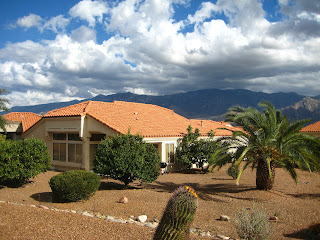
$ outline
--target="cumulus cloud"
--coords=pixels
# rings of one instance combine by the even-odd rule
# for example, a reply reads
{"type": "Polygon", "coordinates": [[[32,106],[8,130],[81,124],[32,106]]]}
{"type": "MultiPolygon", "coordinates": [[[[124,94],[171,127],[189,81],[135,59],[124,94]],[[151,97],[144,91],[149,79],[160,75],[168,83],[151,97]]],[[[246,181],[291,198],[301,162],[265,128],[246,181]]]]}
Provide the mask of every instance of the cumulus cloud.
{"type": "Polygon", "coordinates": [[[42,23],[43,19],[38,15],[32,14],[27,15],[29,16],[25,16],[23,17],[18,19],[16,23],[17,26],[25,28],[38,27],[40,27],[42,23]]]}
{"type": "Polygon", "coordinates": [[[100,1],[82,0],[70,9],[69,13],[72,17],[77,18],[79,18],[87,21],[90,27],[94,27],[96,22],[96,20],[101,23],[102,23],[103,17],[104,14],[108,13],[109,8],[108,10],[107,4],[106,2],[100,1]]]}
{"type": "Polygon", "coordinates": [[[71,38],[76,41],[82,43],[80,42],[94,41],[95,43],[96,39],[96,31],[93,29],[89,28],[85,26],[82,26],[76,29],[71,32],[71,38]]]}
{"type": "Polygon", "coordinates": [[[197,9],[184,19],[177,21],[175,14],[176,5],[188,9],[189,1],[179,0],[129,0],[117,1],[108,6],[107,2],[83,0],[70,9],[69,13],[72,19],[67,19],[61,15],[51,19],[42,25],[56,33],[56,39],[37,42],[28,40],[18,43],[8,44],[0,50],[0,84],[11,92],[14,105],[32,104],[43,97],[41,103],[68,99],[92,97],[98,94],[110,94],[118,92],[129,91],[140,94],[167,94],[198,89],[213,88],[241,88],[266,92],[291,91],[307,95],[319,95],[320,62],[319,9],[317,1],[307,1],[297,0],[294,4],[281,0],[279,9],[284,18],[277,22],[268,21],[261,1],[255,0],[202,2],[197,9]],[[103,23],[106,33],[98,32],[97,22],[103,23]],[[77,27],[68,31],[67,26],[72,26],[71,21],[78,21],[77,27]],[[27,102],[22,100],[23,96],[33,98],[27,102]]]}
{"type": "Polygon", "coordinates": [[[70,21],[71,20],[66,18],[62,15],[57,15],[59,16],[52,17],[51,19],[44,23],[44,24],[41,29],[43,29],[41,30],[47,29],[51,30],[56,33],[63,32],[65,31],[67,25],[68,25],[70,21]]]}

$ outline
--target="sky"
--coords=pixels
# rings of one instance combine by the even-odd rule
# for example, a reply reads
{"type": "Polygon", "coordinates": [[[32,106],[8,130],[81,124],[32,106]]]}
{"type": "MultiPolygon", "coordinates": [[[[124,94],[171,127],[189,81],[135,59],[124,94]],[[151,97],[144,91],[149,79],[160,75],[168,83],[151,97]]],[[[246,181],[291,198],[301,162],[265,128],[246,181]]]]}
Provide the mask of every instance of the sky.
{"type": "Polygon", "coordinates": [[[269,93],[278,92],[295,92],[302,95],[313,96],[320,95],[320,0],[215,0],[210,1],[188,0],[21,0],[0,0],[0,88],[4,88],[10,93],[5,96],[13,106],[23,106],[90,98],[100,94],[107,95],[122,92],[151,95],[164,95],[203,89],[245,89],[269,93]]]}

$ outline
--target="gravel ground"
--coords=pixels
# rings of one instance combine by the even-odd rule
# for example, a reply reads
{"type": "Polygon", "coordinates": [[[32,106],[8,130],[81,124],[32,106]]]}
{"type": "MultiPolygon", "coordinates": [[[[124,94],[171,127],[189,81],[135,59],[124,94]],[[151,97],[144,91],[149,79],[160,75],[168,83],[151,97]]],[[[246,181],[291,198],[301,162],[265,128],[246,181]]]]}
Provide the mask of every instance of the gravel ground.
{"type": "MultiPolygon", "coordinates": [[[[270,191],[255,190],[255,172],[248,170],[241,176],[240,185],[235,185],[235,181],[226,174],[226,167],[219,171],[203,174],[199,173],[189,174],[176,173],[162,175],[155,182],[141,186],[137,183],[132,183],[129,189],[124,189],[120,183],[111,179],[103,179],[99,191],[87,201],[72,203],[52,203],[52,195],[48,182],[50,178],[59,173],[52,171],[42,174],[35,178],[29,183],[19,188],[0,188],[0,218],[0,239],[148,239],[152,239],[154,232],[153,228],[126,223],[116,223],[96,218],[84,216],[76,213],[58,212],[31,206],[43,205],[52,208],[80,211],[86,211],[92,214],[100,213],[121,218],[126,220],[144,214],[148,216],[148,221],[155,219],[160,219],[168,200],[176,188],[183,184],[192,185],[199,195],[199,206],[192,227],[211,232],[213,236],[218,234],[238,238],[236,231],[232,223],[233,218],[238,210],[255,206],[263,207],[269,216],[278,215],[279,220],[271,223],[273,231],[271,239],[301,239],[300,231],[315,223],[320,223],[320,174],[298,171],[299,182],[297,186],[287,173],[281,169],[277,169],[274,189],[270,191]],[[227,222],[218,220],[221,214],[231,217],[231,221],[227,222]],[[119,199],[125,195],[130,201],[126,204],[118,203],[119,199]],[[10,204],[6,202],[15,202],[23,205],[10,204]]],[[[210,239],[192,234],[192,239],[210,239]]]]}

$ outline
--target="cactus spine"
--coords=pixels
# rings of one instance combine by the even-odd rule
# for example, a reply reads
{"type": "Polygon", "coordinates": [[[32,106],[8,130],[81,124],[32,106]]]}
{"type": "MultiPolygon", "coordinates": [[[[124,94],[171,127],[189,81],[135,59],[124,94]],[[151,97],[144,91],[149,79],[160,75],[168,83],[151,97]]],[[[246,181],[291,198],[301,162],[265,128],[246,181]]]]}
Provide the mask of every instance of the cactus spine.
{"type": "Polygon", "coordinates": [[[189,239],[190,230],[190,226],[194,218],[196,212],[197,206],[197,199],[198,197],[193,188],[189,186],[181,186],[176,189],[172,196],[169,200],[159,225],[155,233],[153,240],[166,240],[189,239]]]}

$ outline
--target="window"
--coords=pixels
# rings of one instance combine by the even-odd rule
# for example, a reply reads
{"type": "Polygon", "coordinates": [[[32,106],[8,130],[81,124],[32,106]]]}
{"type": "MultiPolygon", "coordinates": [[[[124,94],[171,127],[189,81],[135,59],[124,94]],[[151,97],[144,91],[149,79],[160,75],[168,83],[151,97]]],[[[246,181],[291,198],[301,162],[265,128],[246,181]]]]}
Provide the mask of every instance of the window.
{"type": "Polygon", "coordinates": [[[166,147],[166,162],[169,163],[174,163],[174,143],[170,143],[165,145],[166,147]]]}
{"type": "Polygon", "coordinates": [[[91,134],[90,142],[91,141],[99,141],[99,142],[105,139],[106,135],[104,134],[91,134]]]}
{"type": "Polygon", "coordinates": [[[82,163],[82,151],[83,153],[82,146],[81,139],[78,134],[70,133],[53,133],[53,160],[57,161],[66,162],[82,163]]]}

